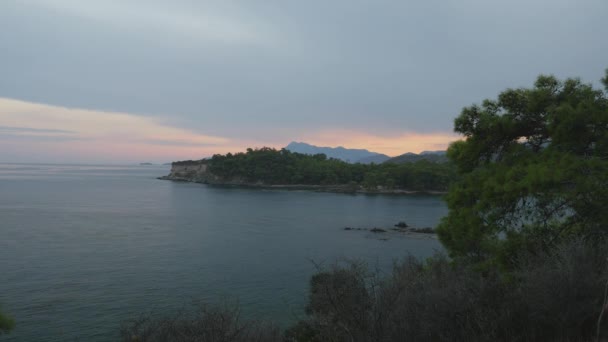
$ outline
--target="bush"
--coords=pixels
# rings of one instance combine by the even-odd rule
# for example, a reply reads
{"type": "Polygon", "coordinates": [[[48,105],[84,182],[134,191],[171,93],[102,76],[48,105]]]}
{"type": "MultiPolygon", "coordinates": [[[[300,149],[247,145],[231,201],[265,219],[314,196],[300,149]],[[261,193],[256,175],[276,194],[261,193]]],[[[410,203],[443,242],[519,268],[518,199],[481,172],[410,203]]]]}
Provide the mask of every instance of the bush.
{"type": "Polygon", "coordinates": [[[358,341],[360,337],[365,337],[370,327],[370,315],[372,311],[373,295],[369,290],[368,281],[371,275],[367,271],[363,264],[351,262],[344,267],[335,266],[329,271],[322,271],[313,276],[310,283],[310,299],[306,309],[307,314],[317,319],[314,325],[319,333],[319,341],[341,340],[358,341]]]}
{"type": "MultiPolygon", "coordinates": [[[[414,341],[589,341],[595,338],[598,317],[602,308],[604,285],[608,277],[606,257],[608,250],[605,244],[592,244],[576,240],[537,255],[520,256],[517,270],[508,276],[492,273],[482,274],[467,265],[450,262],[444,255],[439,254],[424,262],[411,257],[395,265],[393,272],[388,278],[380,279],[377,272],[370,272],[360,265],[335,266],[314,276],[311,282],[309,304],[307,309],[308,319],[300,322],[286,332],[289,341],[401,341],[405,338],[414,341]]],[[[607,333],[603,327],[601,333],[607,333]]]]}
{"type": "Polygon", "coordinates": [[[238,305],[226,305],[222,306],[199,306],[191,313],[180,312],[170,317],[155,318],[150,315],[126,322],[121,329],[121,339],[126,342],[159,342],[163,341],[180,342],[263,342],[283,341],[279,329],[259,321],[241,321],[240,318],[238,305]]]}
{"type": "Polygon", "coordinates": [[[598,318],[603,305],[603,294],[608,275],[607,263],[608,249],[605,243],[584,242],[580,239],[569,243],[558,246],[551,251],[537,256],[527,256],[520,261],[522,265],[515,275],[519,284],[515,304],[517,317],[523,318],[520,324],[526,329],[529,339],[579,340],[583,338],[588,341],[596,331],[598,318]]]}
{"type": "Polygon", "coordinates": [[[590,341],[608,337],[605,318],[598,319],[605,304],[604,292],[608,278],[608,244],[604,242],[590,242],[577,239],[534,254],[519,255],[513,264],[518,265],[512,273],[481,272],[472,265],[452,261],[440,253],[425,261],[410,257],[396,264],[389,275],[382,277],[380,270],[371,271],[362,263],[352,262],[340,263],[318,271],[311,279],[306,319],[297,322],[282,334],[276,327],[256,321],[240,321],[238,306],[214,307],[201,306],[191,315],[179,314],[169,318],[141,318],[125,324],[121,334],[123,341],[236,341],[347,342],[436,341],[590,341]]]}

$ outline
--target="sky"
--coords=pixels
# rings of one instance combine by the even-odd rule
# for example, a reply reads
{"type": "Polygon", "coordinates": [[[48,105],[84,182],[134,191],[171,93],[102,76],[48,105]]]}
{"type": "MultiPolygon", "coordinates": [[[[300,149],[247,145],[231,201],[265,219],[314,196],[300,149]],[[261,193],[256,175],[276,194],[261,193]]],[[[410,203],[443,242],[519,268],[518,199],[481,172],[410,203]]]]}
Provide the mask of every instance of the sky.
{"type": "Polygon", "coordinates": [[[322,146],[364,148],[393,156],[408,152],[445,149],[450,142],[460,137],[452,132],[453,121],[463,107],[492,98],[504,89],[531,86],[539,74],[553,74],[561,78],[577,77],[597,85],[608,65],[607,0],[397,0],[246,0],[238,1],[170,0],[0,0],[0,162],[52,162],[113,163],[166,162],[267,146],[280,148],[295,140],[322,146]]]}

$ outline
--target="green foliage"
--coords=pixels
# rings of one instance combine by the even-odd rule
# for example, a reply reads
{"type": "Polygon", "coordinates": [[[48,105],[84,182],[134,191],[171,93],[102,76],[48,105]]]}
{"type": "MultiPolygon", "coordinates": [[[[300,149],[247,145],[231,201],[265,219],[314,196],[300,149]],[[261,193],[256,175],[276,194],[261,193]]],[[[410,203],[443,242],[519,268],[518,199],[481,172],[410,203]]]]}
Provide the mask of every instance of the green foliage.
{"type": "Polygon", "coordinates": [[[452,164],[443,163],[434,163],[424,160],[413,163],[395,164],[350,164],[337,159],[328,159],[325,154],[308,155],[291,152],[285,149],[277,150],[269,148],[248,149],[246,153],[215,155],[207,161],[210,172],[224,180],[240,180],[248,183],[268,185],[278,184],[283,185],[340,185],[355,190],[360,186],[370,190],[380,187],[389,189],[428,190],[446,191],[448,186],[455,176],[455,171],[452,164]]]}
{"type": "Polygon", "coordinates": [[[454,263],[441,253],[423,262],[411,257],[395,265],[393,272],[383,277],[359,265],[339,265],[329,270],[322,271],[313,277],[309,294],[308,317],[287,330],[285,334],[289,341],[307,342],[314,341],[456,341],[589,341],[605,337],[607,332],[605,319],[597,321],[602,309],[605,283],[608,278],[607,247],[605,243],[590,244],[581,240],[575,239],[554,247],[549,251],[533,254],[520,254],[512,279],[506,279],[496,272],[487,272],[484,276],[465,263],[454,263]]]}
{"type": "MultiPolygon", "coordinates": [[[[453,258],[463,257],[476,263],[488,265],[493,264],[510,267],[514,253],[523,248],[530,250],[544,249],[561,240],[573,235],[604,235],[608,226],[608,149],[608,101],[606,93],[576,79],[558,80],[552,76],[539,76],[532,89],[509,89],[501,93],[496,100],[485,100],[481,106],[475,105],[464,109],[455,122],[455,131],[464,135],[465,139],[451,144],[447,155],[457,166],[461,179],[450,188],[447,200],[450,211],[438,228],[439,237],[453,258]]],[[[603,81],[608,90],[608,70],[603,81]]]]}
{"type": "Polygon", "coordinates": [[[13,329],[15,325],[15,321],[11,317],[6,315],[1,312],[0,313],[0,335],[4,333],[8,333],[13,329]]]}

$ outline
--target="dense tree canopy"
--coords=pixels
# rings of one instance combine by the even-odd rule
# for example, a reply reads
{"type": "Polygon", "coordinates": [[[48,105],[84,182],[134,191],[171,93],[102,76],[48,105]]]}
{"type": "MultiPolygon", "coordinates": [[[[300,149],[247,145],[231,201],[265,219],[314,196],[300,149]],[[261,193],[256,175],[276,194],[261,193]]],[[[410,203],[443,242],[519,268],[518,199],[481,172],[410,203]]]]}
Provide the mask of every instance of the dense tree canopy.
{"type": "MultiPolygon", "coordinates": [[[[606,93],[576,79],[559,80],[552,76],[540,75],[532,89],[509,89],[501,93],[496,100],[485,100],[481,106],[475,105],[464,109],[455,122],[455,131],[464,135],[464,140],[453,142],[448,151],[448,156],[456,165],[461,177],[452,187],[447,197],[449,215],[443,219],[438,231],[441,240],[453,257],[465,257],[481,263],[495,262],[508,267],[515,252],[523,248],[531,251],[547,247],[571,235],[605,235],[608,231],[608,102],[606,93]]],[[[608,69],[606,76],[602,81],[608,91],[608,69]]]]}
{"type": "Polygon", "coordinates": [[[394,164],[350,164],[337,159],[328,159],[325,154],[310,155],[294,153],[285,149],[277,150],[269,148],[248,149],[246,153],[241,153],[221,155],[214,155],[208,162],[210,172],[224,179],[241,179],[249,183],[292,185],[346,185],[361,186],[368,189],[375,189],[379,187],[391,189],[426,190],[447,190],[449,183],[455,178],[455,169],[451,163],[435,163],[423,160],[414,163],[394,164]]]}

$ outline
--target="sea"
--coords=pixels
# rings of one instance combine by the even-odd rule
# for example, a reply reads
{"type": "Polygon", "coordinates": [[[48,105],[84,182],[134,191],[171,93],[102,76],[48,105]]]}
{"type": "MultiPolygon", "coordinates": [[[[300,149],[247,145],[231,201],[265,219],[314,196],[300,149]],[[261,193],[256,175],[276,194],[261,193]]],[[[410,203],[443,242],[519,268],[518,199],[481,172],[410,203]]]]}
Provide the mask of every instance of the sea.
{"type": "Polygon", "coordinates": [[[169,173],[169,166],[139,165],[72,165],[0,164],[0,309],[15,318],[16,327],[9,335],[0,335],[0,341],[117,341],[122,324],[145,315],[170,315],[201,303],[239,305],[243,317],[272,321],[282,327],[304,317],[310,276],[319,270],[337,263],[361,262],[387,275],[395,262],[409,255],[424,258],[443,249],[438,241],[428,236],[414,237],[395,232],[373,233],[367,229],[376,227],[388,229],[401,220],[415,227],[434,227],[447,212],[447,206],[439,195],[386,195],[340,194],[306,191],[272,190],[215,186],[155,179],[169,173]],[[363,228],[345,231],[344,227],[363,228]]]}

